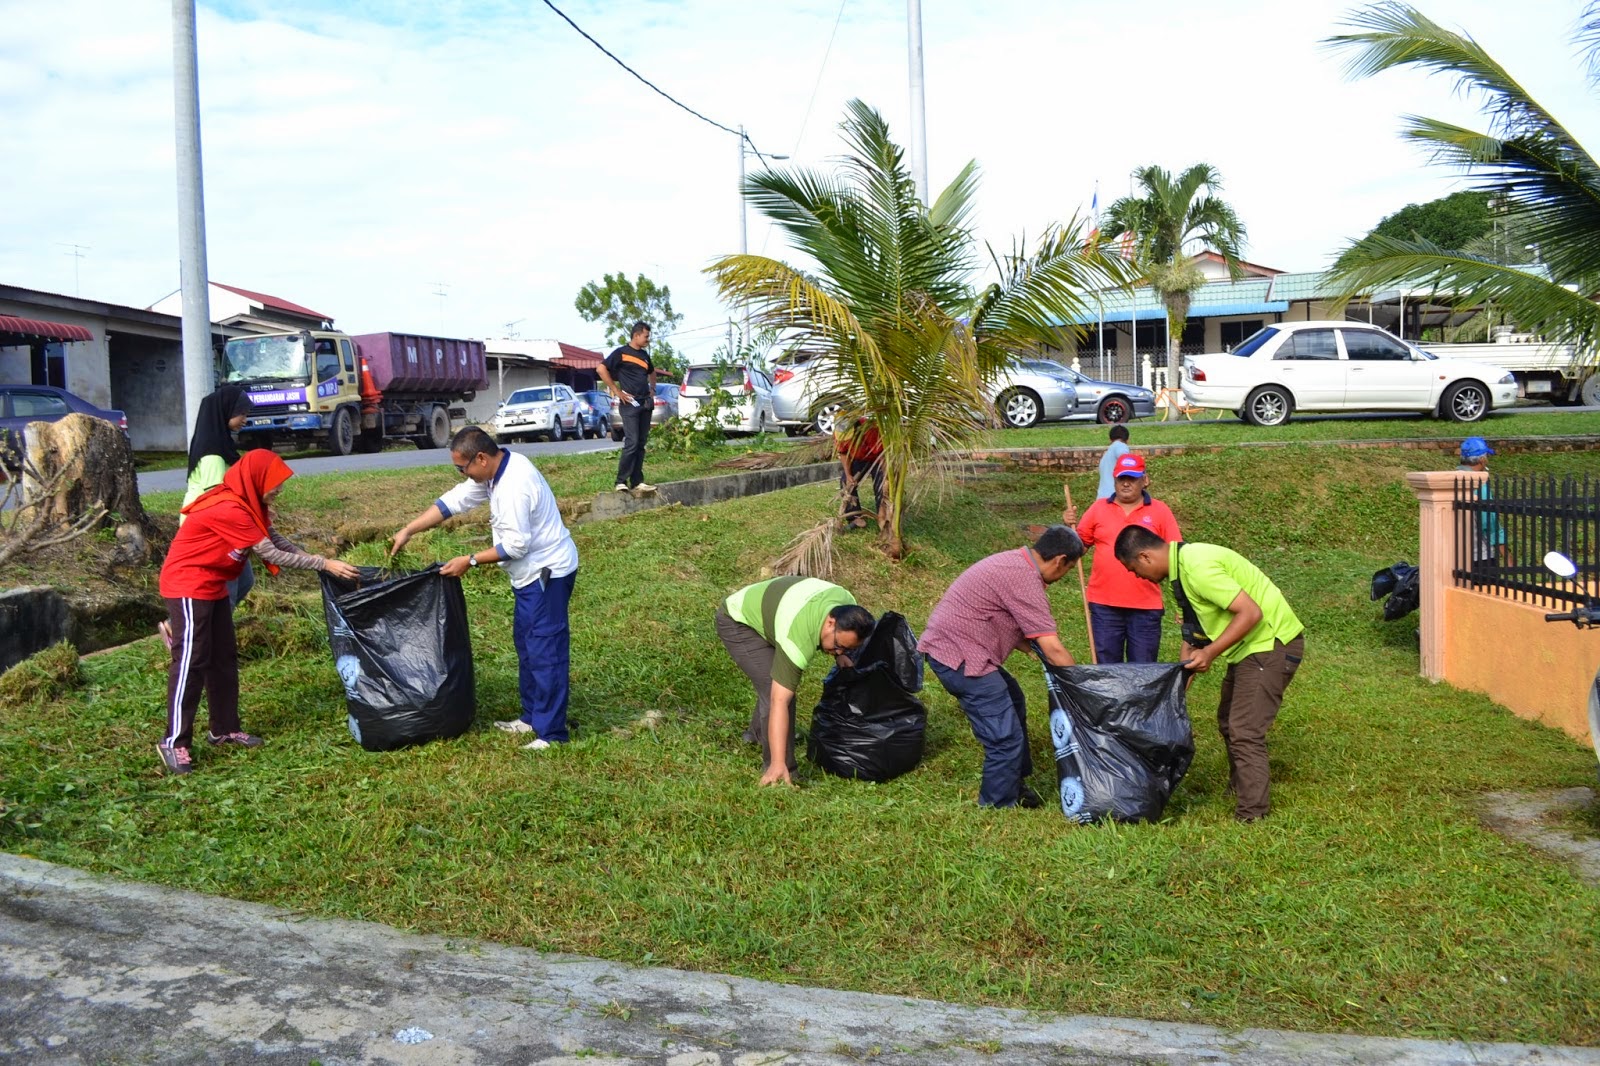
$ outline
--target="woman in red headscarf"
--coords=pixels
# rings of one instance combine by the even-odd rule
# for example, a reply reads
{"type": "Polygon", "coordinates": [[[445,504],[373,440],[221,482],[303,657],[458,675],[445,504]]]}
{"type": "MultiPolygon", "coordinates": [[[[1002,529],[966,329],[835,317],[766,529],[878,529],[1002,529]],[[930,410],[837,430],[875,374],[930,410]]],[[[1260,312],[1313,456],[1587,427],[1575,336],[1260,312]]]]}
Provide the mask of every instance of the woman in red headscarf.
{"type": "Polygon", "coordinates": [[[272,529],[269,508],[283,483],[293,474],[287,464],[271,450],[257,449],[247,454],[226,472],[222,484],[212,488],[181,510],[186,517],[171,545],[160,575],[160,591],[166,602],[173,641],[169,677],[167,734],[157,748],[165,769],[172,774],[186,774],[192,769],[191,746],[194,718],[203,689],[208,703],[210,744],[256,747],[263,741],[243,731],[239,722],[237,648],[227,583],[237,577],[254,550],[274,575],[284,566],[322,571],[350,580],[360,573],[349,564],[306,553],[272,529]]]}

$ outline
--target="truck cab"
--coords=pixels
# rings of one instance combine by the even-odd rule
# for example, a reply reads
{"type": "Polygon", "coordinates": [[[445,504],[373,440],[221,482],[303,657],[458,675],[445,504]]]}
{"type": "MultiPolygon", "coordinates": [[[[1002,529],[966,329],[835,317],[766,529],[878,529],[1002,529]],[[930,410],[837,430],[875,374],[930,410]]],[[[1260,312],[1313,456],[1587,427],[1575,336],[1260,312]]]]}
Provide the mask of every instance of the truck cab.
{"type": "Polygon", "coordinates": [[[303,331],[233,338],[225,344],[221,381],[244,386],[255,407],[239,434],[264,446],[285,439],[325,445],[336,454],[345,455],[356,449],[362,403],[359,364],[351,337],[337,332],[303,331]]]}

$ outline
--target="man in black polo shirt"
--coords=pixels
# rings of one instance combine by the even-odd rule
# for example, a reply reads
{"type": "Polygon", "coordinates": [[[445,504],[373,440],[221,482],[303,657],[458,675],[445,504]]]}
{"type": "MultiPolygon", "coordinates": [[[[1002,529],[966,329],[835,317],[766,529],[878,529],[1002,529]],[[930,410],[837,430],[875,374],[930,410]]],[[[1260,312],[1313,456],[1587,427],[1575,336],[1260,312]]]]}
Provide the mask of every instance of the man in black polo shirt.
{"type": "Polygon", "coordinates": [[[630,342],[617,348],[605,358],[598,369],[598,374],[607,389],[619,403],[624,439],[615,486],[617,492],[637,488],[652,492],[655,488],[643,480],[643,459],[655,402],[656,371],[647,349],[651,332],[650,326],[642,321],[633,324],[630,342]]]}

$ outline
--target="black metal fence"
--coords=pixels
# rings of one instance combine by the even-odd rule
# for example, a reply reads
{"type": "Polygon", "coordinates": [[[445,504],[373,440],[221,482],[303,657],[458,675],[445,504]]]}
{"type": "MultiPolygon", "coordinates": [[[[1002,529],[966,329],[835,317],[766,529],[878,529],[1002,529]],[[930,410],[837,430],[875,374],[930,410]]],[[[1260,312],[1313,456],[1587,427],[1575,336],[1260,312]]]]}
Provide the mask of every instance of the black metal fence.
{"type": "Polygon", "coordinates": [[[1600,592],[1600,480],[1587,476],[1557,479],[1549,476],[1493,477],[1483,480],[1464,477],[1456,483],[1454,495],[1455,552],[1452,572],[1455,584],[1534,605],[1554,607],[1586,604],[1600,592]],[[1561,578],[1545,567],[1544,556],[1551,551],[1562,553],[1579,568],[1574,578],[1561,578]]]}

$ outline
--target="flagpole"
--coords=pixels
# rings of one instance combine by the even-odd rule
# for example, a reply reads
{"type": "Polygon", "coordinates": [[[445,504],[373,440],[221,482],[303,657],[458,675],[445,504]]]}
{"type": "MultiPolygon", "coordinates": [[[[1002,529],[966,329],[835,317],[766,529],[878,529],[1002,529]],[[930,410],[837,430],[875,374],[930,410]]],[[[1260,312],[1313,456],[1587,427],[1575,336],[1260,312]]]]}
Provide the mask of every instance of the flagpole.
{"type": "MultiPolygon", "coordinates": [[[[1097,370],[1101,379],[1106,380],[1106,370],[1103,328],[1104,324],[1103,311],[1103,290],[1097,288],[1097,343],[1098,357],[1097,370]]],[[[1095,232],[1099,232],[1098,205],[1098,180],[1096,180],[1093,199],[1095,217],[1092,224],[1095,232]]]]}

